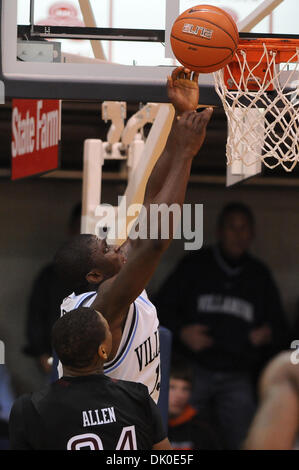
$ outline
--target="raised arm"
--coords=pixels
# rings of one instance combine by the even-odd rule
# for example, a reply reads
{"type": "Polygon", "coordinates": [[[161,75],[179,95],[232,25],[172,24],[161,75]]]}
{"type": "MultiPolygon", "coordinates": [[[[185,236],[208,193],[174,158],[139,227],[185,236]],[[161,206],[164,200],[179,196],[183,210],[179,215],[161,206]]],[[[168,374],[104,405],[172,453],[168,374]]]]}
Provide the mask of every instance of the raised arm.
{"type": "MultiPolygon", "coordinates": [[[[100,288],[100,293],[93,306],[97,308],[111,320],[116,316],[127,311],[128,307],[145,288],[158,264],[163,253],[169,245],[173,236],[172,221],[169,217],[169,237],[163,240],[161,236],[161,222],[159,217],[156,221],[150,220],[150,211],[147,211],[145,219],[138,222],[141,224],[146,223],[148,227],[153,228],[153,223],[157,224],[156,231],[159,235],[157,239],[138,239],[131,241],[131,246],[126,263],[115,277],[106,281],[100,288]]],[[[175,120],[162,156],[169,164],[169,171],[160,190],[152,202],[158,204],[164,203],[168,206],[172,204],[183,204],[193,158],[199,151],[205,138],[206,128],[212,113],[209,108],[200,113],[188,112],[183,114],[179,120],[175,120]]]]}
{"type": "MultiPolygon", "coordinates": [[[[150,218],[150,204],[165,204],[169,206],[173,204],[183,205],[193,159],[200,149],[204,141],[206,133],[206,127],[212,114],[212,109],[206,109],[199,114],[193,110],[176,115],[164,150],[154,168],[147,184],[144,209],[138,221],[139,227],[139,233],[147,226],[147,237],[143,239],[139,238],[135,240],[129,239],[130,248],[126,263],[115,277],[106,281],[101,285],[99,293],[93,307],[98,309],[109,319],[110,323],[122,317],[122,314],[126,313],[129,306],[143,290],[149,281],[159,262],[162,255],[169,245],[174,235],[173,221],[169,217],[169,236],[164,239],[161,233],[161,221],[158,217],[156,221],[150,218]],[[158,235],[155,239],[151,239],[149,232],[150,227],[158,235]]],[[[191,95],[194,96],[194,88],[190,87],[191,95]]],[[[168,80],[168,91],[172,85],[168,80]]]]}
{"type": "MultiPolygon", "coordinates": [[[[196,73],[192,73],[187,69],[183,67],[177,67],[172,74],[167,80],[167,90],[168,96],[175,109],[175,119],[187,111],[194,111],[197,109],[199,97],[198,74],[196,73]]],[[[157,162],[149,178],[146,188],[144,199],[144,206],[147,206],[152,203],[157,195],[161,190],[170,169],[170,163],[167,156],[163,154],[168,152],[167,144],[164,150],[157,162]]],[[[171,159],[172,155],[170,153],[169,158],[171,159]]]]}

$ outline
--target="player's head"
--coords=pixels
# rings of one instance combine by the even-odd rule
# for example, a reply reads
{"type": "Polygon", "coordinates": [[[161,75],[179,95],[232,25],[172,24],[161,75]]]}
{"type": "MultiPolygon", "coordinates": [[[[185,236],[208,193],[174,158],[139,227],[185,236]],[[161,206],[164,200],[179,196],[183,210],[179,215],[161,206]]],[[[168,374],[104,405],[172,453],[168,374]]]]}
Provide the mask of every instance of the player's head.
{"type": "Polygon", "coordinates": [[[254,235],[255,224],[254,217],[249,207],[241,203],[234,202],[225,206],[222,210],[218,218],[217,231],[218,229],[218,239],[221,246],[227,256],[236,259],[241,257],[249,248],[253,239],[254,235]]]}
{"type": "Polygon", "coordinates": [[[113,276],[119,272],[125,261],[124,257],[120,252],[119,247],[107,245],[106,239],[99,239],[97,236],[89,234],[81,234],[74,237],[63,245],[58,251],[55,257],[54,262],[56,271],[59,277],[66,286],[77,294],[94,289],[104,280],[113,276]]]}
{"type": "Polygon", "coordinates": [[[109,326],[105,318],[101,314],[92,308],[81,307],[68,312],[56,321],[52,330],[52,341],[53,347],[60,361],[65,369],[70,370],[80,375],[80,372],[91,372],[102,369],[104,363],[108,358],[111,352],[112,342],[112,337],[109,326]]]}
{"type": "Polygon", "coordinates": [[[169,415],[172,419],[182,414],[186,407],[189,403],[191,397],[193,382],[193,375],[192,370],[187,367],[174,365],[171,370],[170,374],[169,389],[169,415]]]}

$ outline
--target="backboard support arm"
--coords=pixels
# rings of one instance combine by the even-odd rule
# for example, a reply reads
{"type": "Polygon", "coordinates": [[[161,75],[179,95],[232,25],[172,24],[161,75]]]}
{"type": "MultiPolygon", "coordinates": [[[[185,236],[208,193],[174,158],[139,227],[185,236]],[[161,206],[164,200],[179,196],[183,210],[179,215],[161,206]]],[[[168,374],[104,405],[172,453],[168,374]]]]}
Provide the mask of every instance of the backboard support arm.
{"type": "MultiPolygon", "coordinates": [[[[79,3],[84,22],[87,28],[88,27],[97,27],[96,23],[92,8],[89,0],[79,0],[79,3]]],[[[90,41],[94,56],[97,59],[106,60],[106,58],[102,45],[100,41],[92,40],[90,41]]]]}
{"type": "Polygon", "coordinates": [[[237,25],[239,32],[245,32],[250,31],[266,17],[272,13],[278,5],[279,6],[284,0],[265,0],[262,4],[257,7],[254,11],[243,20],[237,23],[237,25]]]}

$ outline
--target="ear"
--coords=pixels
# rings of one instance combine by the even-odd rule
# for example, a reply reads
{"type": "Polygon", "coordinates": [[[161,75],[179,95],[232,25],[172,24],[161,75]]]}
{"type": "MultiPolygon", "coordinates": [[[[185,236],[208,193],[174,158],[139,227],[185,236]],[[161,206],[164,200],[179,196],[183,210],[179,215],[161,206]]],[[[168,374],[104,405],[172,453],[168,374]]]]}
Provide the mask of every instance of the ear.
{"type": "Polygon", "coordinates": [[[98,355],[103,361],[107,361],[108,357],[108,355],[106,351],[106,348],[104,344],[101,344],[98,349],[98,355]]]}
{"type": "Polygon", "coordinates": [[[86,280],[87,280],[89,284],[99,284],[104,278],[103,274],[99,271],[96,269],[92,269],[86,276],[86,280]]]}

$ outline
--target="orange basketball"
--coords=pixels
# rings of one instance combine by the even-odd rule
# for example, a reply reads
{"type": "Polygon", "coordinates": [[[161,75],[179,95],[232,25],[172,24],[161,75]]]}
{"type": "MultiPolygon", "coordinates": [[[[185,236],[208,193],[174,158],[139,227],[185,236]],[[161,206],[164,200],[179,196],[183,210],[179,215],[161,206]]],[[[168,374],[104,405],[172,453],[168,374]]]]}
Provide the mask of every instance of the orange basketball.
{"type": "Polygon", "coordinates": [[[176,20],[173,25],[171,33],[171,44],[174,55],[181,64],[193,71],[204,73],[210,73],[218,70],[222,68],[232,60],[238,46],[239,39],[239,35],[237,27],[231,15],[219,8],[211,5],[199,5],[188,9],[181,14],[176,20]]]}

